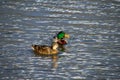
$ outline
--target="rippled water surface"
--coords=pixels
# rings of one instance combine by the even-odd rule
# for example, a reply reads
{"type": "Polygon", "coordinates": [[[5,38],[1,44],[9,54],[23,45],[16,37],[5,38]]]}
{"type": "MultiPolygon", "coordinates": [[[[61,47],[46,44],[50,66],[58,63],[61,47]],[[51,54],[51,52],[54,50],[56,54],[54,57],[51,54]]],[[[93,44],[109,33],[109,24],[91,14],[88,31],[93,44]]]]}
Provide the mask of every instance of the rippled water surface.
{"type": "Polygon", "coordinates": [[[0,0],[0,80],[119,80],[120,78],[120,22],[120,0],[0,0]],[[31,44],[45,44],[50,45],[52,38],[55,34],[61,30],[65,31],[71,35],[71,37],[68,41],[68,46],[67,44],[68,51],[63,53],[59,55],[57,60],[52,60],[51,58],[45,57],[35,56],[31,49],[31,44]]]}

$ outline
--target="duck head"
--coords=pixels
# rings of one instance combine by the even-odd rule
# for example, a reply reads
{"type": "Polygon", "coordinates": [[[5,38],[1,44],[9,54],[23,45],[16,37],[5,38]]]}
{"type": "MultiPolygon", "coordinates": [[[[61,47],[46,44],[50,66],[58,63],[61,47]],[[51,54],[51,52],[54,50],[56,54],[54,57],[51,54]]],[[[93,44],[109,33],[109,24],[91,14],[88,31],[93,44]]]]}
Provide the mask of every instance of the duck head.
{"type": "Polygon", "coordinates": [[[70,38],[70,35],[62,31],[61,31],[57,34],[57,38],[60,39],[66,38],[70,38]]]}

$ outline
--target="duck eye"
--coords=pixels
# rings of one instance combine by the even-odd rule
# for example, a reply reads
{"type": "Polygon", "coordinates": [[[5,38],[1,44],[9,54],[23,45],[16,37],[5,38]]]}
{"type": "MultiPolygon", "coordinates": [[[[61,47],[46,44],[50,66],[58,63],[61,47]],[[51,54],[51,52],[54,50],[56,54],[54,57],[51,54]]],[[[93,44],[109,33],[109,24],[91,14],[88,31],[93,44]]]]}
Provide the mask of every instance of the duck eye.
{"type": "Polygon", "coordinates": [[[55,37],[56,36],[52,37],[55,38],[55,37]]]}

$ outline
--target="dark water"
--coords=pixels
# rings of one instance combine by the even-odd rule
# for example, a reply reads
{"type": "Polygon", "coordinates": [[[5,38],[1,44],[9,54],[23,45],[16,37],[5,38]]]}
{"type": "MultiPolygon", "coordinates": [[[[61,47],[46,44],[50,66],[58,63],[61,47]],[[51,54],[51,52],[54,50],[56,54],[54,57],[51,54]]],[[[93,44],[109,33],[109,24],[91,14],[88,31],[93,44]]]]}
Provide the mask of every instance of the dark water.
{"type": "Polygon", "coordinates": [[[120,0],[0,0],[0,80],[120,80],[120,0]],[[57,32],[62,30],[72,35],[70,36],[72,37],[68,40],[69,44],[67,45],[68,51],[62,54],[66,55],[59,55],[58,60],[53,60],[50,58],[36,57],[33,53],[31,49],[31,44],[45,44],[49,45],[51,42],[52,36],[54,36],[57,32]]]}

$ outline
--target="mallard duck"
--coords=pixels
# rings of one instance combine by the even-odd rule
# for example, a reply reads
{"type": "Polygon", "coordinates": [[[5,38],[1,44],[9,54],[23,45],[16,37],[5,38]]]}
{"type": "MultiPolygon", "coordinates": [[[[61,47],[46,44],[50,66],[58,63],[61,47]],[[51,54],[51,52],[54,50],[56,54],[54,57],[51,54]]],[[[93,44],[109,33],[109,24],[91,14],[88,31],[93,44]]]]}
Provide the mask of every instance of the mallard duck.
{"type": "Polygon", "coordinates": [[[35,53],[35,54],[40,55],[44,55],[42,56],[46,55],[44,56],[54,55],[58,54],[58,49],[57,51],[58,45],[58,43],[57,42],[53,42],[51,46],[43,45],[32,45],[32,48],[35,53]]]}
{"type": "Polygon", "coordinates": [[[61,48],[58,50],[60,50],[64,51],[65,49],[64,45],[68,43],[67,42],[64,38],[69,38],[69,35],[62,31],[61,31],[55,36],[57,37],[54,37],[53,41],[51,46],[43,45],[32,45],[32,48],[35,53],[35,54],[40,55],[44,55],[42,56],[47,55],[49,56],[50,55],[58,54],[58,52],[57,48],[61,48]]]}

